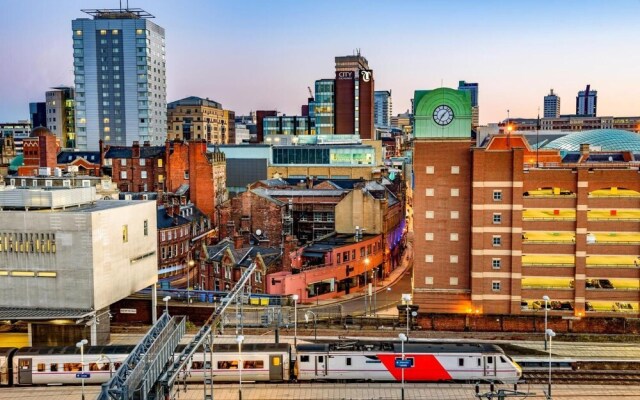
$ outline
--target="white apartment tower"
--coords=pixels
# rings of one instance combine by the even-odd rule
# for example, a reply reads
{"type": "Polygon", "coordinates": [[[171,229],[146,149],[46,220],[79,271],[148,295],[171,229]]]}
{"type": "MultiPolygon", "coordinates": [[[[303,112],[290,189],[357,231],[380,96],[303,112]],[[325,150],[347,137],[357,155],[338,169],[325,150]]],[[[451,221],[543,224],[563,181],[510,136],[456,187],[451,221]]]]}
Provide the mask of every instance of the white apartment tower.
{"type": "Polygon", "coordinates": [[[550,89],[550,94],[544,97],[544,118],[558,118],[560,115],[560,97],[555,94],[554,93],[553,89],[550,89]]]}
{"type": "Polygon", "coordinates": [[[109,145],[131,146],[134,141],[149,142],[153,145],[161,145],[166,139],[166,110],[165,33],[163,28],[150,21],[153,16],[142,9],[121,9],[82,10],[93,18],[80,18],[72,21],[75,82],[76,96],[75,100],[76,148],[88,150],[98,150],[100,140],[109,145]]]}

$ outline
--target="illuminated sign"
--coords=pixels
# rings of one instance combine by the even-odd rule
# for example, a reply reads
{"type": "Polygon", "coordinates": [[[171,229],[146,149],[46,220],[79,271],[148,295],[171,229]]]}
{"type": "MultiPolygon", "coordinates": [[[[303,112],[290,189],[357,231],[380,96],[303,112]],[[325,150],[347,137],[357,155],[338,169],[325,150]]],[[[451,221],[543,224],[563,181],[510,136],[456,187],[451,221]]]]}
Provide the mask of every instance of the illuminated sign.
{"type": "Polygon", "coordinates": [[[371,78],[372,71],[365,70],[361,70],[360,72],[362,77],[362,80],[365,82],[369,82],[371,78]]]}

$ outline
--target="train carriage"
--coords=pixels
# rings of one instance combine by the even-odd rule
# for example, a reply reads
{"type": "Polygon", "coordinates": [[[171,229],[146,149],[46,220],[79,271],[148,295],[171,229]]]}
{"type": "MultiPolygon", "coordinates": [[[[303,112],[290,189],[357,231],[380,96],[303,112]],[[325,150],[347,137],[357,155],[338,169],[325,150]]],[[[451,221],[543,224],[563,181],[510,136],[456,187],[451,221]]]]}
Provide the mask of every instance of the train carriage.
{"type": "MultiPolygon", "coordinates": [[[[405,360],[411,366],[404,369],[404,377],[406,381],[428,382],[433,381],[465,381],[490,380],[514,383],[518,381],[521,375],[521,368],[497,346],[488,344],[449,343],[405,343],[404,348],[405,360]]],[[[383,381],[401,381],[402,369],[395,363],[402,358],[402,348],[400,342],[368,342],[360,341],[350,343],[320,344],[302,344],[297,346],[296,372],[298,380],[360,380],[383,381]]]]}
{"type": "Polygon", "coordinates": [[[13,383],[13,374],[12,376],[13,366],[11,360],[14,354],[17,350],[17,348],[0,348],[0,386],[11,386],[13,383]]]}

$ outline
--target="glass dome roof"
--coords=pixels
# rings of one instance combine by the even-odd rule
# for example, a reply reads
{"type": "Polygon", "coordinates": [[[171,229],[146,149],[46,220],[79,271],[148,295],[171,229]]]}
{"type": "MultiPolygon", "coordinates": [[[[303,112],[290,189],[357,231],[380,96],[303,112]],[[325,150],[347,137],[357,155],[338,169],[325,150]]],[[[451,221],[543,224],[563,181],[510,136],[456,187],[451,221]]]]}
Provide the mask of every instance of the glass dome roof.
{"type": "Polygon", "coordinates": [[[640,134],[628,131],[615,129],[598,129],[586,131],[575,132],[549,142],[544,148],[553,148],[568,151],[580,151],[580,144],[587,144],[600,147],[602,151],[629,151],[640,152],[640,134]]]}

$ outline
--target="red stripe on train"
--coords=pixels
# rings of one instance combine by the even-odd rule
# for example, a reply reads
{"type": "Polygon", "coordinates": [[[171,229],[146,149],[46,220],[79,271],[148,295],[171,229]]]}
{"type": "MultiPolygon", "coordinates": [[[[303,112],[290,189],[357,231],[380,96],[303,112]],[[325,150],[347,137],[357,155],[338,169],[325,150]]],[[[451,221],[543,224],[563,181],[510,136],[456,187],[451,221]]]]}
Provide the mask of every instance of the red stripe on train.
{"type": "MultiPolygon", "coordinates": [[[[428,354],[412,354],[410,355],[405,355],[405,358],[413,358],[415,364],[410,368],[405,368],[405,372],[404,377],[406,381],[441,381],[452,380],[451,376],[447,371],[440,363],[434,355],[428,354]]],[[[395,360],[402,357],[397,354],[377,354],[378,358],[397,381],[401,380],[402,369],[395,367],[395,360]]]]}

